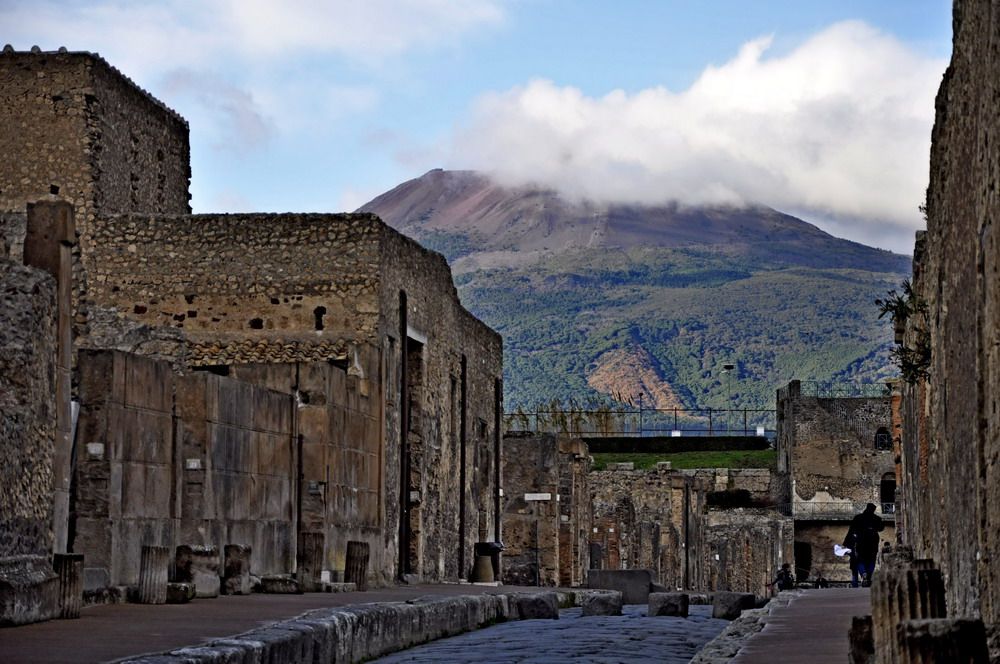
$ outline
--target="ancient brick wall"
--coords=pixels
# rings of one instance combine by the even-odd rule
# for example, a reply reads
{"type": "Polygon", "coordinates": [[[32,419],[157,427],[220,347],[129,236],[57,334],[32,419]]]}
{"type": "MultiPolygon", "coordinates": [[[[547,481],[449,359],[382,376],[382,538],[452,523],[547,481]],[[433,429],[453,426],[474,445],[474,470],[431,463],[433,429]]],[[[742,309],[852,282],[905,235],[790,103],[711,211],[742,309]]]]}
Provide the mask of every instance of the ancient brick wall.
{"type": "Polygon", "coordinates": [[[88,224],[96,213],[159,211],[166,214],[190,212],[188,188],[190,173],[187,123],[95,54],[80,52],[17,52],[5,50],[0,57],[0,125],[17,129],[2,133],[0,150],[7,157],[0,166],[0,211],[23,212],[26,202],[48,196],[56,186],[60,196],[73,202],[80,232],[85,236],[88,224]]]}
{"type": "Polygon", "coordinates": [[[709,510],[704,560],[708,573],[708,589],[744,592],[751,592],[765,597],[770,594],[769,584],[774,580],[783,562],[791,563],[793,558],[793,523],[791,518],[769,509],[723,509],[713,508],[709,510]]]}
{"type": "Polygon", "coordinates": [[[908,318],[904,343],[914,349],[925,338],[932,348],[927,380],[904,386],[903,423],[903,487],[907,518],[903,540],[913,546],[918,557],[932,558],[939,563],[946,582],[948,617],[982,617],[993,637],[993,654],[1000,652],[1000,567],[1000,419],[998,406],[1000,378],[1000,248],[995,221],[1000,205],[997,177],[1000,166],[1000,152],[994,139],[1000,129],[1000,111],[996,103],[998,73],[997,36],[1000,32],[1000,19],[994,3],[961,1],[954,4],[954,38],[952,59],[939,90],[932,139],[930,181],[926,203],[927,231],[914,248],[914,293],[926,307],[926,316],[918,312],[908,318]]]}
{"type": "Polygon", "coordinates": [[[462,308],[445,259],[381,224],[381,283],[379,328],[384,360],[386,409],[385,544],[387,555],[399,557],[397,533],[390,528],[402,524],[410,533],[407,569],[428,579],[466,577],[472,566],[474,542],[500,540],[499,478],[502,354],[502,338],[462,308]],[[401,456],[404,438],[401,428],[405,424],[406,455],[401,456]],[[405,331],[401,315],[405,300],[405,331]],[[404,469],[406,482],[401,481],[400,468],[404,469]]]}
{"type": "Polygon", "coordinates": [[[101,217],[92,224],[93,245],[83,258],[90,279],[90,328],[83,345],[128,350],[170,359],[180,364],[194,366],[346,359],[348,342],[372,340],[375,336],[379,222],[370,215],[246,215],[119,216],[101,217]]]}
{"type": "Polygon", "coordinates": [[[53,461],[56,427],[55,365],[56,359],[56,286],[52,277],[42,271],[0,259],[0,487],[0,559],[13,556],[33,555],[48,556],[52,551],[53,461]]]}
{"type": "Polygon", "coordinates": [[[570,587],[584,583],[589,564],[590,498],[588,481],[589,459],[586,445],[582,440],[541,434],[529,436],[509,436],[504,438],[503,466],[504,492],[502,527],[505,547],[502,582],[512,585],[537,585],[570,587]]]}
{"type": "Polygon", "coordinates": [[[293,403],[291,396],[227,378],[201,373],[177,377],[167,363],[121,352],[83,351],[80,358],[81,394],[72,551],[85,554],[85,585],[88,589],[137,583],[142,545],[207,544],[222,547],[226,544],[249,544],[254,548],[252,569],[255,574],[291,572],[294,549],[293,481],[296,467],[292,434],[293,403]]]}
{"type": "Polygon", "coordinates": [[[796,519],[811,515],[816,518],[850,518],[869,502],[875,503],[882,513],[881,489],[882,480],[888,476],[896,477],[891,442],[892,423],[890,398],[820,398],[801,395],[797,381],[793,381],[788,387],[778,392],[779,419],[777,436],[779,464],[788,462],[791,480],[792,498],[796,519]]]}
{"type": "Polygon", "coordinates": [[[652,570],[655,579],[668,587],[700,589],[705,587],[707,571],[703,563],[706,516],[706,482],[689,474],[663,468],[648,471],[614,470],[592,472],[590,477],[593,517],[591,543],[599,546],[602,556],[601,567],[613,569],[645,568],[652,570]]]}

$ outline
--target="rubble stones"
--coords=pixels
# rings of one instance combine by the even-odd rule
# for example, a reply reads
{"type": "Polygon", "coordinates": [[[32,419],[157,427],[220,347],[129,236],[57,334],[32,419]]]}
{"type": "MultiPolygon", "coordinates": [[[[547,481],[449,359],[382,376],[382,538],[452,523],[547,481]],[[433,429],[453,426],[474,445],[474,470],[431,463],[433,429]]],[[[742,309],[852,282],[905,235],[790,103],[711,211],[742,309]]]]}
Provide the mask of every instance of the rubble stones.
{"type": "Polygon", "coordinates": [[[170,582],[167,584],[166,599],[166,604],[179,604],[186,603],[195,598],[195,586],[193,583],[177,582],[170,582]]]}
{"type": "Polygon", "coordinates": [[[300,585],[295,579],[287,575],[265,575],[261,577],[261,592],[271,594],[301,594],[302,592],[300,585]]]}
{"type": "Polygon", "coordinates": [[[224,547],[224,568],[221,589],[223,594],[230,595],[243,595],[252,593],[250,574],[251,557],[252,551],[250,546],[230,544],[224,547]]]}
{"type": "Polygon", "coordinates": [[[219,553],[218,548],[214,546],[198,546],[182,545],[177,547],[175,560],[176,580],[182,582],[190,582],[195,584],[196,598],[209,598],[218,597],[220,592],[219,553]]]}
{"type": "Polygon", "coordinates": [[[651,593],[649,596],[647,616],[662,616],[687,617],[689,614],[689,595],[685,593],[651,593]]]}

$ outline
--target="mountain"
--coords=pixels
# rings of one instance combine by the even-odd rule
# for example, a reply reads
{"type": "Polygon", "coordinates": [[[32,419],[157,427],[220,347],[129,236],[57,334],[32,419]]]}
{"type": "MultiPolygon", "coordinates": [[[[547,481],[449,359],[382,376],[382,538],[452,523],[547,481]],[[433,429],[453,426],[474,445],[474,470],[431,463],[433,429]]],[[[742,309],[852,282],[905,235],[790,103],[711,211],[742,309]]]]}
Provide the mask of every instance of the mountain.
{"type": "Polygon", "coordinates": [[[507,188],[476,172],[435,170],[395,187],[359,209],[376,213],[393,227],[447,256],[465,307],[505,336],[506,406],[527,408],[552,401],[637,400],[663,408],[727,407],[773,408],[774,389],[791,378],[822,381],[878,381],[892,374],[890,361],[891,333],[886,322],[878,320],[874,301],[909,274],[910,258],[835,237],[802,220],[763,206],[719,207],[609,205],[569,200],[550,190],[532,187],[507,188]],[[720,373],[725,363],[737,365],[732,375],[720,373]]]}

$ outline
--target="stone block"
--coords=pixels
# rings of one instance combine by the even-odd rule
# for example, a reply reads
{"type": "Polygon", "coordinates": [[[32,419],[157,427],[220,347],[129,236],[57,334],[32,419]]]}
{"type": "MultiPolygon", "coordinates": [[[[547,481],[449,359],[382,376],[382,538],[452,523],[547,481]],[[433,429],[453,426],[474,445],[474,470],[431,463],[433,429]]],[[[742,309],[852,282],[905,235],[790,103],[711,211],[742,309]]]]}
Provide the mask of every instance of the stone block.
{"type": "Polygon", "coordinates": [[[286,575],[266,575],[261,577],[261,592],[269,594],[300,594],[303,592],[298,581],[286,575]]]}
{"type": "Polygon", "coordinates": [[[712,599],[710,595],[703,593],[688,593],[689,601],[689,605],[707,605],[712,604],[712,599]]]}
{"type": "Polygon", "coordinates": [[[555,592],[543,592],[541,593],[523,593],[515,596],[515,604],[518,616],[521,620],[540,619],[558,619],[559,615],[558,598],[555,592]]]}
{"type": "Polygon", "coordinates": [[[252,588],[250,576],[251,556],[252,551],[250,546],[232,544],[224,546],[224,563],[221,589],[223,594],[230,595],[245,595],[252,593],[252,588]]]}
{"type": "Polygon", "coordinates": [[[176,550],[175,562],[176,578],[178,582],[194,583],[196,590],[196,598],[211,598],[218,597],[220,591],[219,556],[218,548],[214,546],[203,546],[179,545],[176,550]]]}
{"type": "Polygon", "coordinates": [[[942,662],[969,664],[987,664],[989,660],[985,627],[980,619],[924,619],[903,621],[896,626],[898,664],[934,664],[942,662]]]}
{"type": "Polygon", "coordinates": [[[849,630],[849,660],[850,664],[875,664],[875,649],[873,631],[872,616],[866,615],[864,616],[853,616],[851,626],[849,630]]]}
{"type": "Polygon", "coordinates": [[[652,575],[650,570],[641,569],[621,570],[592,570],[588,571],[588,588],[595,589],[617,590],[622,593],[624,604],[645,604],[648,600],[652,575]]]}
{"type": "Polygon", "coordinates": [[[303,532],[299,534],[297,553],[297,566],[296,577],[302,592],[316,592],[320,590],[321,577],[324,557],[325,535],[320,532],[303,532]]]}
{"type": "Polygon", "coordinates": [[[689,595],[685,593],[652,593],[649,595],[647,617],[659,616],[688,617],[689,613],[689,595]]]}
{"type": "Polygon", "coordinates": [[[179,582],[170,582],[167,584],[166,597],[166,603],[171,604],[180,604],[189,602],[196,597],[195,586],[193,583],[179,582]]]}
{"type": "Polygon", "coordinates": [[[0,626],[22,625],[51,619],[59,615],[59,580],[46,557],[33,555],[25,555],[0,559],[0,626]]]}
{"type": "Polygon", "coordinates": [[[322,591],[330,593],[353,592],[357,591],[356,584],[343,582],[322,582],[322,591]]]}
{"type": "Polygon", "coordinates": [[[727,592],[715,592],[713,598],[713,617],[729,620],[734,620],[739,617],[743,610],[755,609],[755,595],[751,593],[727,592]]]}
{"type": "Polygon", "coordinates": [[[618,591],[598,591],[594,592],[589,592],[584,595],[582,601],[582,616],[618,616],[622,615],[622,594],[618,591]]]}

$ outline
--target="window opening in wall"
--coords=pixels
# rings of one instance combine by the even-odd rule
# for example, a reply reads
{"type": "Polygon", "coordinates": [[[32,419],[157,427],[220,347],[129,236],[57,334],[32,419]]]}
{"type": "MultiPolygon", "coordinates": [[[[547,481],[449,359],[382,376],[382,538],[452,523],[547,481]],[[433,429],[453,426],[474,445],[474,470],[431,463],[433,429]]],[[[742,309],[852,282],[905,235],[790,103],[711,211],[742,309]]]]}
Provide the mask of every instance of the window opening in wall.
{"type": "Polygon", "coordinates": [[[888,430],[884,427],[880,427],[875,434],[875,449],[879,451],[892,451],[892,441],[888,430]]]}
{"type": "Polygon", "coordinates": [[[315,320],[314,324],[315,326],[315,330],[320,331],[324,329],[324,318],[327,312],[326,308],[323,306],[317,306],[313,311],[315,320]]]}
{"type": "Polygon", "coordinates": [[[348,361],[345,357],[344,359],[329,359],[328,362],[333,366],[342,370],[346,372],[349,365],[348,361]]]}
{"type": "Polygon", "coordinates": [[[249,321],[249,327],[252,329],[263,329],[264,325],[264,322],[262,318],[254,318],[249,321]]]}
{"type": "Polygon", "coordinates": [[[795,570],[797,582],[804,582],[808,580],[811,573],[813,555],[811,543],[801,541],[794,541],[794,548],[795,570]]]}
{"type": "Polygon", "coordinates": [[[194,371],[200,371],[222,376],[230,376],[230,366],[226,365],[206,365],[204,366],[198,366],[194,367],[194,371]]]}
{"type": "Polygon", "coordinates": [[[896,481],[894,473],[885,473],[880,482],[880,500],[883,514],[895,514],[896,490],[896,481]]]}

